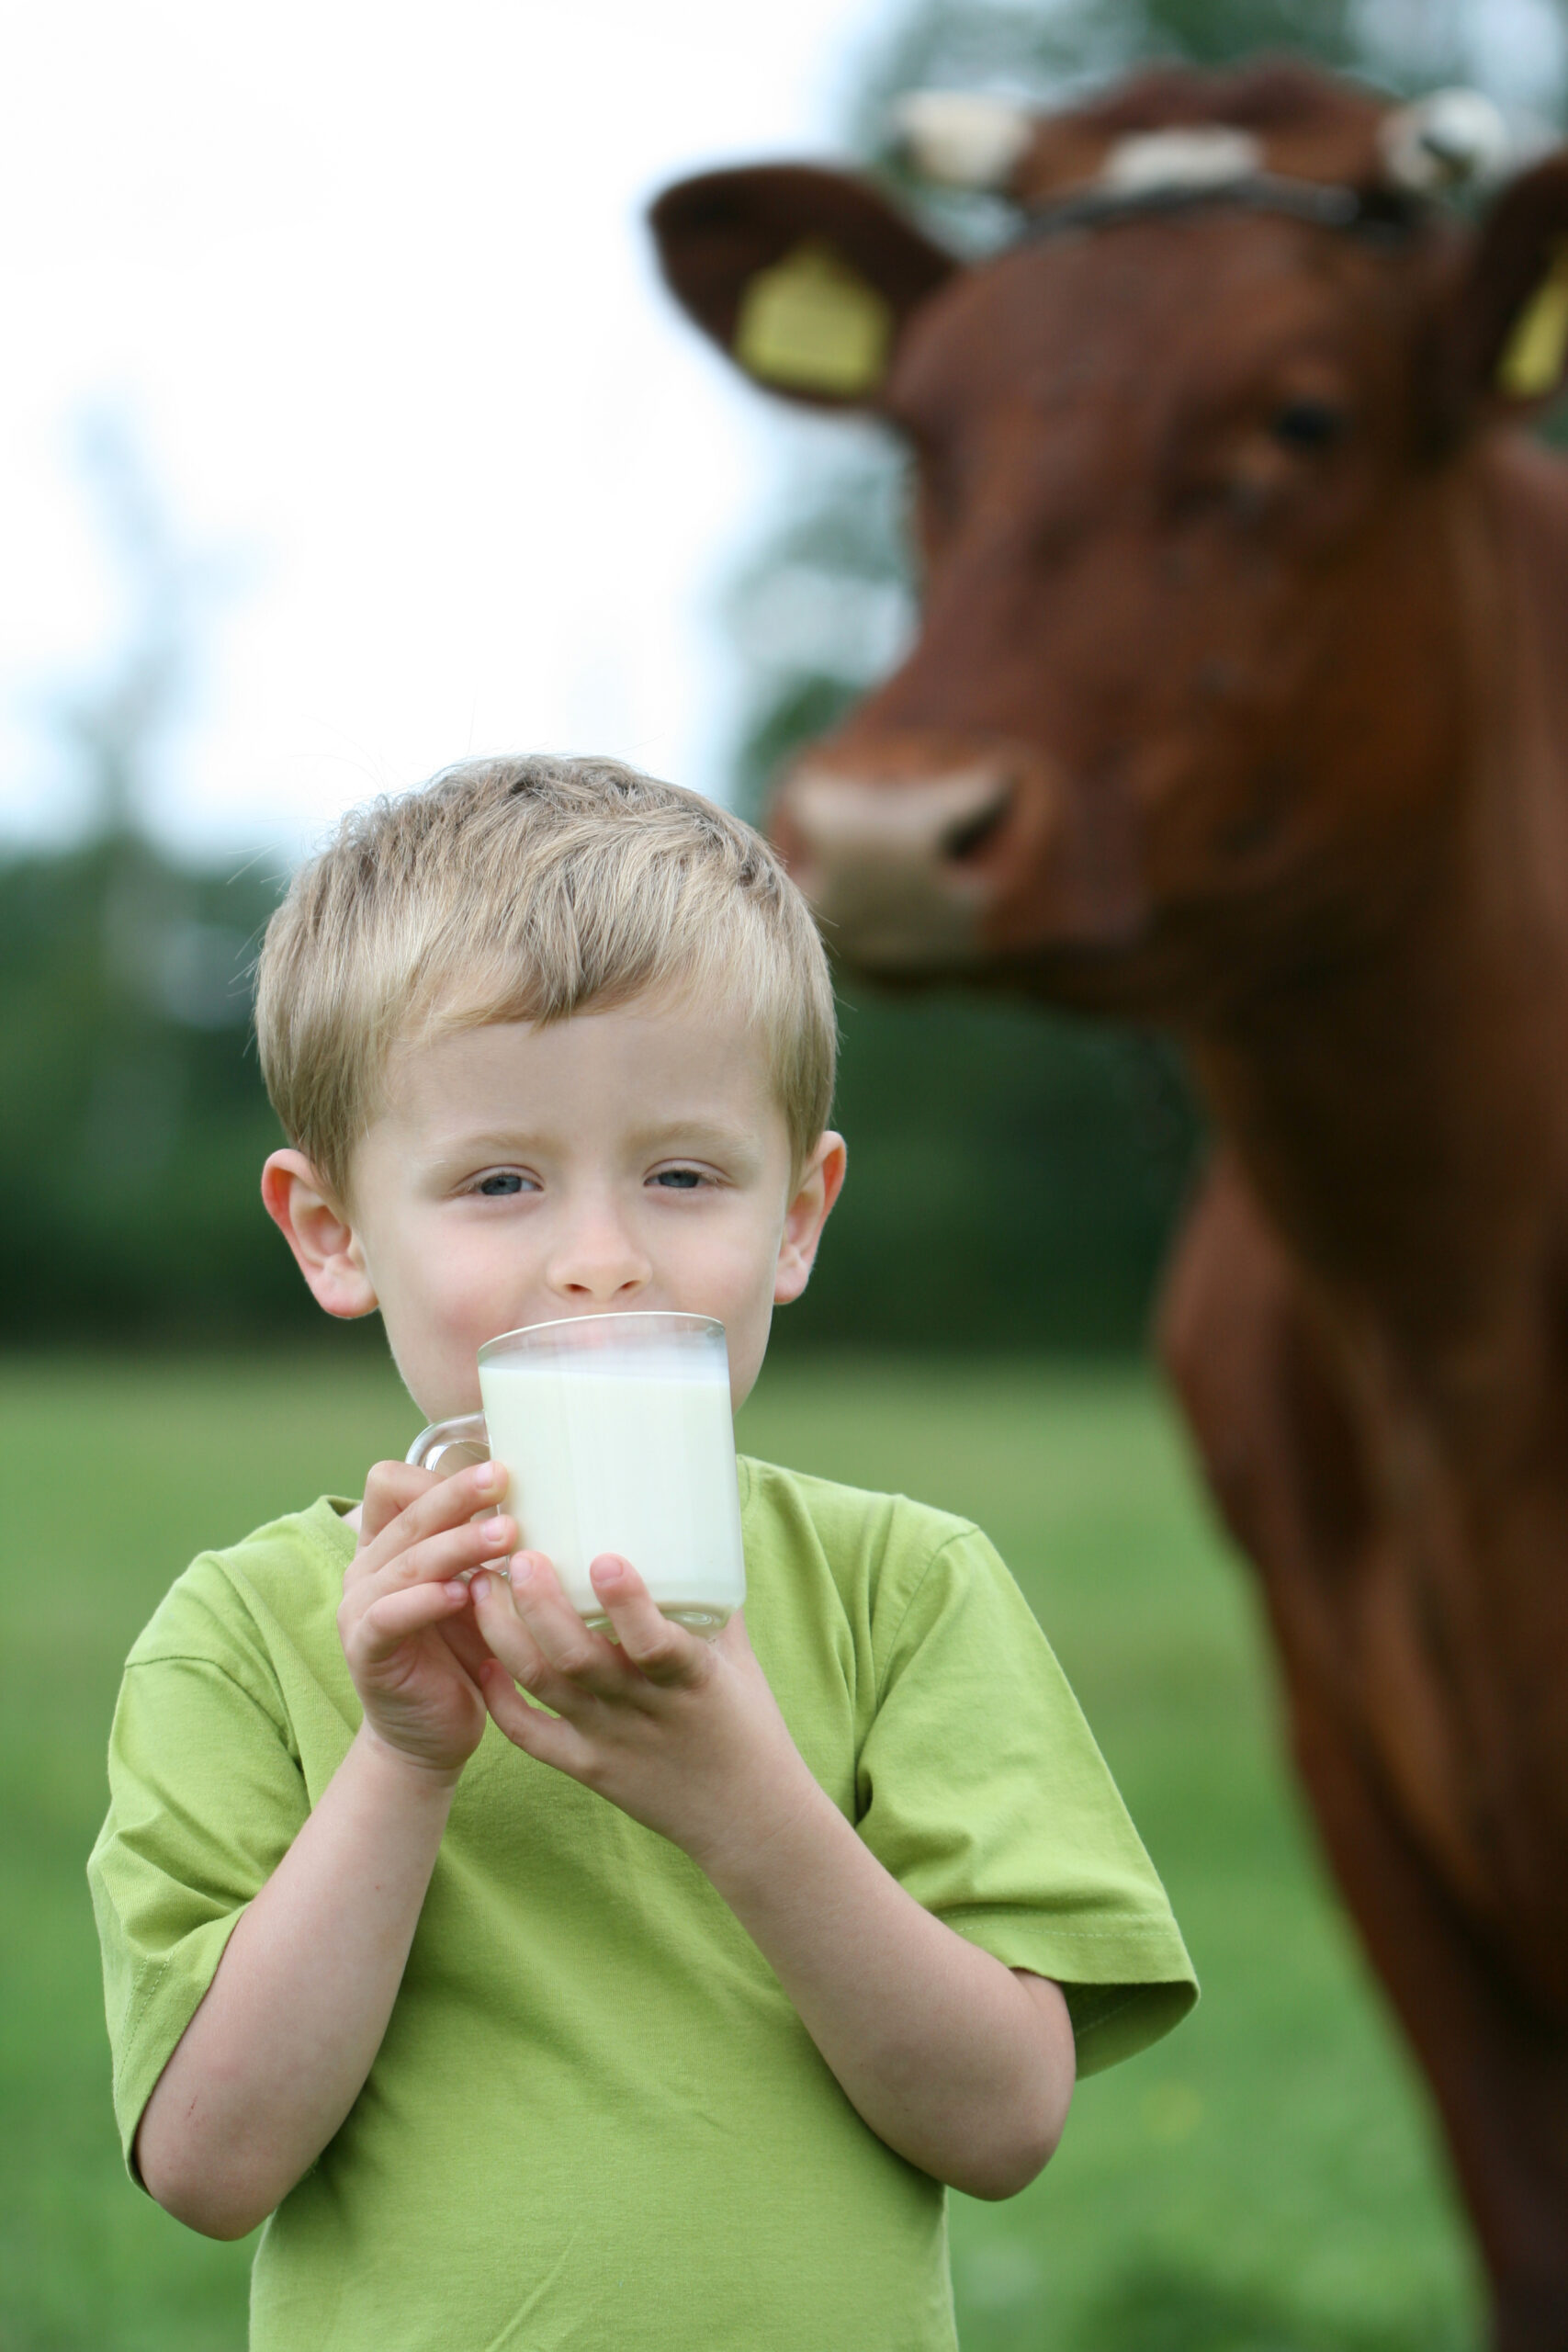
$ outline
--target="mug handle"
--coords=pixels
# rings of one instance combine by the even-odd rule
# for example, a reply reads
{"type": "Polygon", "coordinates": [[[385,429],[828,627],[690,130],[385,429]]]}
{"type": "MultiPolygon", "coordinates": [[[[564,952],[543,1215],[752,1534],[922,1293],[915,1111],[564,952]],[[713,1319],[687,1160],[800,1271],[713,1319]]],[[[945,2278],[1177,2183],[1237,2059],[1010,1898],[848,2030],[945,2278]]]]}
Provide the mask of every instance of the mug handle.
{"type": "Polygon", "coordinates": [[[404,1458],[408,1465],[434,1470],[439,1476],[450,1476],[459,1470],[491,1458],[487,1425],[482,1412],[451,1418],[426,1427],[414,1441],[404,1458]]]}

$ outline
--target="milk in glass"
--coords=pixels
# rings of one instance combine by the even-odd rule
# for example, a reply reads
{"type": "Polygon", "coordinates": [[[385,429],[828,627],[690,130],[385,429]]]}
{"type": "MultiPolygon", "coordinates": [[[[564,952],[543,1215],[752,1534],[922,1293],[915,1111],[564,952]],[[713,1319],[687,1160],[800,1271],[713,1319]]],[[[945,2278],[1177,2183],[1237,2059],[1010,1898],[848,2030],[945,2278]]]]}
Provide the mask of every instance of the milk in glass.
{"type": "Polygon", "coordinates": [[[520,1351],[481,1355],[480,1382],[491,1454],[511,1473],[504,1508],[520,1522],[522,1546],[547,1555],[570,1601],[592,1625],[607,1622],[588,1577],[591,1561],[609,1551],[631,1562],[663,1612],[702,1633],[715,1633],[744,1599],[744,1568],[729,1388],[723,1344],[697,1350],[650,1335],[562,1353],[520,1351]]]}

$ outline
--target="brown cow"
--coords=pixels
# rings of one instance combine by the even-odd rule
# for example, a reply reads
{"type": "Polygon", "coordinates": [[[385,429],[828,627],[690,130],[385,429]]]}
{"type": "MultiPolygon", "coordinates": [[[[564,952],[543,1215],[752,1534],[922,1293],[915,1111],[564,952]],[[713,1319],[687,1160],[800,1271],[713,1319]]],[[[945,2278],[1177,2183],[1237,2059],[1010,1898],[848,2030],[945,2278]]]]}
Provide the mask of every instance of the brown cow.
{"type": "Polygon", "coordinates": [[[1568,2347],[1568,472],[1517,427],[1560,383],[1568,335],[1568,157],[1516,177],[1478,229],[1393,182],[1412,130],[1364,92],[1280,64],[1225,78],[1161,72],[1027,130],[1010,148],[1020,235],[1000,255],[964,267],[849,176],[786,166],[712,174],[668,191],[654,216],[669,280],[695,320],[758,379],[794,397],[872,410],[903,432],[917,457],[924,632],[904,666],[784,782],[773,823],[850,959],[899,976],[955,975],[1168,1025],[1184,1042],[1222,1142],[1168,1283],[1162,1340],[1221,1506],[1261,1574],[1289,1690],[1296,1756],[1340,1883],[1431,2084],[1491,2273],[1499,2347],[1568,2347]]]}

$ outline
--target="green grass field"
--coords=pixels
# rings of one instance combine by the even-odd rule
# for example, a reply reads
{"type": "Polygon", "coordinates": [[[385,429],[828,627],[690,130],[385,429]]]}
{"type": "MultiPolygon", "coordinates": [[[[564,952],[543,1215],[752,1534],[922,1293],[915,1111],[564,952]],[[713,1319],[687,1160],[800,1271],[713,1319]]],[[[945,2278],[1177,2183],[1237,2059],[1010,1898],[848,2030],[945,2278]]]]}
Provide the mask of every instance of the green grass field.
{"type": "MultiPolygon", "coordinates": [[[[1207,1523],[1167,1406],[1144,1376],[966,1363],[936,1370],[868,1362],[789,1365],[767,1376],[741,1422],[748,1449],[825,1475],[910,1492],[980,1519],[1001,1545],[1065,1662],[1171,1893],[1205,1984],[1202,2007],[1166,2045],[1082,2088],[1062,2152],[1041,2181],[1005,2207],[953,2201],[954,2266],[964,2352],[1461,2352],[1477,2340],[1476,2285],[1418,2093],[1325,1887],[1279,1760],[1271,1691],[1245,1577],[1207,1523]]],[[[5,1494],[0,1611],[0,2352],[241,2352],[247,2252],[190,2236],[128,2184],[118,2162],[85,1860],[104,1804],[103,1750],[121,1657],[166,1583],[190,1555],[322,1490],[353,1492],[368,1459],[403,1450],[415,1418],[389,1372],[308,1365],[13,1364],[0,1368],[0,1493],[5,1494]]]]}

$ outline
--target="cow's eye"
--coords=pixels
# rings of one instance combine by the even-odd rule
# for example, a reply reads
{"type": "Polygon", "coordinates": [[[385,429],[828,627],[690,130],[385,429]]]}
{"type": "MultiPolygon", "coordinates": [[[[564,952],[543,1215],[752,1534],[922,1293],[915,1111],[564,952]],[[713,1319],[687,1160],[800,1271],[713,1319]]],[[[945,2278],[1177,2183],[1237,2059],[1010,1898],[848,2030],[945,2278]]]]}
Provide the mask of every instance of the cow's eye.
{"type": "Polygon", "coordinates": [[[1328,448],[1340,440],[1348,429],[1349,421],[1346,409],[1321,399],[1303,398],[1285,402],[1271,417],[1269,429],[1274,438],[1284,447],[1296,450],[1315,452],[1328,448]]]}

